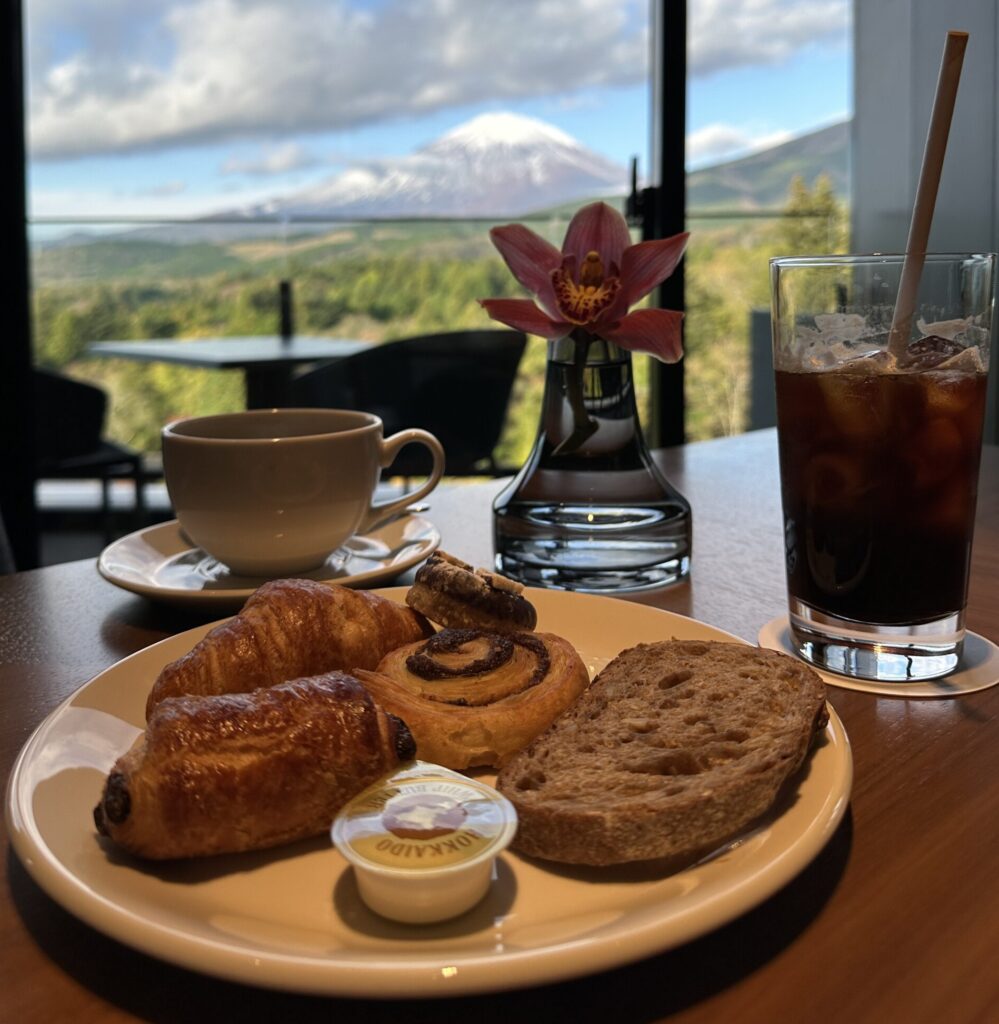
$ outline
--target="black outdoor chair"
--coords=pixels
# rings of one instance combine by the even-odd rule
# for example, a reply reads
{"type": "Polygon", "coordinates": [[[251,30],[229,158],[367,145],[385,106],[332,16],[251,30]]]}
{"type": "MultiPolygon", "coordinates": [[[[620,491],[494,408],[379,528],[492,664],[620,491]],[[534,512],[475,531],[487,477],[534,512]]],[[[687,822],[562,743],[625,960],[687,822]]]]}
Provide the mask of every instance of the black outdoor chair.
{"type": "MultiPolygon", "coordinates": [[[[500,438],[518,366],[526,344],[526,334],[509,330],[483,329],[420,336],[385,343],[303,374],[292,382],[292,401],[297,406],[365,410],[381,417],[386,436],[404,428],[417,427],[430,431],[441,441],[446,455],[445,475],[500,475],[510,470],[498,466],[493,455],[500,438]]],[[[427,475],[432,465],[428,451],[412,444],[401,451],[387,473],[403,477],[427,475]]]]}
{"type": "Polygon", "coordinates": [[[132,479],[135,490],[134,519],[140,525],[145,515],[144,471],[141,453],[103,437],[108,397],[100,387],[37,368],[34,374],[35,479],[99,479],[101,483],[103,525],[106,539],[110,540],[112,532],[112,512],[110,498],[110,484],[113,479],[132,479]]]}

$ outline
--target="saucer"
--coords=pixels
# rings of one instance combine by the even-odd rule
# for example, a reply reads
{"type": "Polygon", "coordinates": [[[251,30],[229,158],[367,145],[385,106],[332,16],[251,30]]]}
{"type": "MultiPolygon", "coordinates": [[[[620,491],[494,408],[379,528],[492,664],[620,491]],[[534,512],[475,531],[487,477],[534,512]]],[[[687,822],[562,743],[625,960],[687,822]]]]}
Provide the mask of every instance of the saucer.
{"type": "MultiPolygon", "coordinates": [[[[97,567],[102,576],[114,585],[156,601],[205,608],[222,613],[238,611],[246,600],[267,579],[236,575],[223,565],[189,542],[176,519],[131,533],[109,545],[99,556],[97,567]]],[[[354,536],[318,569],[296,576],[349,586],[371,586],[391,581],[402,572],[427,558],[440,544],[440,533],[427,519],[409,513],[366,534],[354,536]]]]}
{"type": "Polygon", "coordinates": [[[967,630],[960,669],[938,679],[907,682],[886,682],[849,677],[816,667],[798,655],[791,643],[789,622],[787,616],[779,616],[762,627],[758,636],[758,646],[791,655],[808,664],[830,685],[840,688],[895,697],[954,697],[986,689],[999,682],[999,647],[986,638],[967,630]]]}

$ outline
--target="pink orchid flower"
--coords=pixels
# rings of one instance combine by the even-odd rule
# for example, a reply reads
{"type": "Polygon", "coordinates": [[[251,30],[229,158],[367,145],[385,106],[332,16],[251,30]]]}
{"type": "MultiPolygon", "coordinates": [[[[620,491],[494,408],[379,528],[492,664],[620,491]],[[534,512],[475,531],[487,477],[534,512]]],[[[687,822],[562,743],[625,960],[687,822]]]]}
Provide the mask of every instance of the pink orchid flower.
{"type": "Polygon", "coordinates": [[[549,339],[560,339],[579,329],[630,350],[650,353],[665,362],[676,362],[682,354],[681,325],[683,313],[651,308],[629,311],[630,307],[650,292],[673,272],[684,251],[689,234],[681,233],[666,239],[632,244],[625,217],[603,202],[583,206],[572,218],[561,251],[523,225],[513,224],[492,228],[490,237],[516,279],[534,295],[535,299],[480,299],[490,317],[511,327],[549,339]]]}

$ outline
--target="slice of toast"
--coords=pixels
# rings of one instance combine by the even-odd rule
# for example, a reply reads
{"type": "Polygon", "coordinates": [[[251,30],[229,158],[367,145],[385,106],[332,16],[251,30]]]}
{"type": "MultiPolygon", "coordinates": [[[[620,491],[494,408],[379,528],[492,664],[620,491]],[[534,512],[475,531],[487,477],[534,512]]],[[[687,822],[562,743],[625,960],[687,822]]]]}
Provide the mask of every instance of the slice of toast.
{"type": "Polygon", "coordinates": [[[790,656],[739,644],[698,641],[667,641],[637,646],[621,653],[600,673],[586,692],[550,727],[501,769],[496,786],[515,805],[520,823],[513,847],[528,855],[571,864],[605,865],[666,858],[672,869],[694,862],[741,833],[772,806],[784,782],[800,768],[815,737],[827,722],[824,682],[813,670],[790,656]]]}

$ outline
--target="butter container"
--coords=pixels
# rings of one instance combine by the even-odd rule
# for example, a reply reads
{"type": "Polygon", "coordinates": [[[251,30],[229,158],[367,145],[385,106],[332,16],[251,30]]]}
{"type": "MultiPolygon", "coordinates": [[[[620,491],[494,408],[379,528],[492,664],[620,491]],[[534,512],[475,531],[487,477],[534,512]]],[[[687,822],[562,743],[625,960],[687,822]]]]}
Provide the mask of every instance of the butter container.
{"type": "Polygon", "coordinates": [[[490,786],[440,766],[418,761],[373,784],[348,803],[337,816],[331,829],[332,842],[353,867],[360,895],[369,908],[387,918],[407,923],[428,923],[456,917],[483,899],[490,885],[495,858],[510,844],[517,827],[516,812],[508,800],[490,786]]]}

